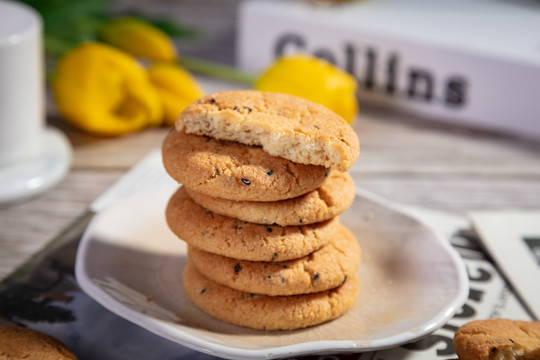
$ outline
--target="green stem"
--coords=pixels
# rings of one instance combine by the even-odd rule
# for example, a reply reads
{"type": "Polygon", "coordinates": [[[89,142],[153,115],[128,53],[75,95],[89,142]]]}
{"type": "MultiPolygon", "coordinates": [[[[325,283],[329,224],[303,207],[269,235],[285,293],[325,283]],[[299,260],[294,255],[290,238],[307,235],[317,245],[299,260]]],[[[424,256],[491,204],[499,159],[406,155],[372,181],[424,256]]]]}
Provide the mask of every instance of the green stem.
{"type": "Polygon", "coordinates": [[[246,85],[253,87],[255,83],[256,77],[255,75],[238,69],[234,67],[196,58],[181,56],[179,62],[179,64],[188,70],[202,75],[206,75],[246,85]]]}

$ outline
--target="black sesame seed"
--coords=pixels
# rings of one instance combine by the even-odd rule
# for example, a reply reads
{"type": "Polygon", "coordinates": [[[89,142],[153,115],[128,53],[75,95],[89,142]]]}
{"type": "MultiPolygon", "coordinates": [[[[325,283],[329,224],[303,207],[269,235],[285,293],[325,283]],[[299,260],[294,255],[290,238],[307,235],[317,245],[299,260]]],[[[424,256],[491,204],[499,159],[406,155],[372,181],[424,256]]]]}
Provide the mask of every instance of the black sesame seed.
{"type": "Polygon", "coordinates": [[[214,215],[212,211],[206,210],[205,214],[210,215],[213,219],[214,217],[214,215]]]}
{"type": "Polygon", "coordinates": [[[251,183],[252,182],[248,179],[244,178],[241,179],[242,183],[244,183],[246,185],[250,185],[251,183]]]}
{"type": "Polygon", "coordinates": [[[299,223],[302,223],[303,221],[303,219],[301,218],[299,218],[299,223]]]}
{"type": "Polygon", "coordinates": [[[328,175],[328,173],[326,171],[324,175],[326,178],[328,175]]]}
{"type": "Polygon", "coordinates": [[[245,106],[244,109],[245,109],[249,112],[252,112],[252,108],[251,108],[247,106],[245,106]]]}
{"type": "Polygon", "coordinates": [[[281,283],[285,284],[286,283],[286,279],[281,275],[278,275],[280,279],[281,283]]]}
{"type": "Polygon", "coordinates": [[[513,343],[515,342],[513,340],[509,338],[508,340],[513,343]]]}
{"type": "Polygon", "coordinates": [[[204,294],[207,290],[208,289],[204,288],[200,291],[200,294],[204,294]]]}
{"type": "Polygon", "coordinates": [[[215,103],[217,101],[213,98],[211,98],[210,101],[211,103],[215,103]]]}
{"type": "Polygon", "coordinates": [[[340,139],[340,141],[345,142],[345,140],[344,139],[340,139]]]}
{"type": "Polygon", "coordinates": [[[348,277],[349,276],[345,275],[342,283],[343,284],[347,281],[348,277]]]}
{"type": "Polygon", "coordinates": [[[265,278],[270,279],[271,279],[271,276],[269,275],[265,278]]]}
{"type": "Polygon", "coordinates": [[[319,280],[320,276],[319,273],[316,273],[314,277],[314,281],[315,281],[319,280]]]}
{"type": "Polygon", "coordinates": [[[273,229],[269,227],[267,227],[267,232],[271,233],[273,229]]]}
{"type": "Polygon", "coordinates": [[[274,253],[272,257],[271,261],[275,261],[278,257],[278,254],[276,253],[274,253]]]}
{"type": "Polygon", "coordinates": [[[320,128],[316,125],[313,126],[317,129],[318,129],[320,128]]]}
{"type": "Polygon", "coordinates": [[[220,170],[217,168],[215,168],[215,175],[220,175],[220,170]]]}
{"type": "Polygon", "coordinates": [[[287,265],[283,265],[283,268],[286,269],[287,269],[287,265]]]}
{"type": "Polygon", "coordinates": [[[493,352],[496,352],[498,350],[496,349],[498,348],[495,347],[491,348],[492,353],[493,352]]]}
{"type": "Polygon", "coordinates": [[[271,176],[273,174],[273,170],[271,170],[267,172],[267,175],[271,176]]]}
{"type": "Polygon", "coordinates": [[[236,264],[234,267],[234,271],[237,272],[241,271],[240,270],[240,264],[236,264]]]}
{"type": "Polygon", "coordinates": [[[233,109],[233,110],[238,111],[239,109],[238,105],[237,107],[236,105],[233,109]]]}

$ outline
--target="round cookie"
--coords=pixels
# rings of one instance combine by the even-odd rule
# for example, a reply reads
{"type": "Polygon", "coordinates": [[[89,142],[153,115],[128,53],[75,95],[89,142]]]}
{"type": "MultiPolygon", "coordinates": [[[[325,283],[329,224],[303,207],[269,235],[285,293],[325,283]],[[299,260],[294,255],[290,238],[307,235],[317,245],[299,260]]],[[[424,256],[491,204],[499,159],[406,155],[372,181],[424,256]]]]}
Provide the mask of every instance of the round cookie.
{"type": "Polygon", "coordinates": [[[355,194],[354,182],[350,174],[332,170],[321,187],[308,193],[295,198],[271,202],[237,201],[212,197],[192,190],[188,188],[186,189],[194,201],[203,207],[218,214],[249,222],[261,224],[275,224],[283,226],[302,225],[324,221],[339,215],[352,204],[355,194]]]}
{"type": "Polygon", "coordinates": [[[236,325],[263,330],[293,330],[322,323],[338,317],[352,307],[358,296],[359,290],[359,285],[357,277],[348,278],[344,284],[334,289],[317,293],[288,296],[276,296],[256,295],[236,290],[217,283],[207,278],[196,270],[189,260],[183,272],[184,290],[189,298],[201,309],[219,320],[236,325]]]}
{"type": "Polygon", "coordinates": [[[359,150],[358,138],[351,126],[341,117],[325,107],[302,98],[280,93],[262,92],[254,90],[238,90],[214,93],[203,97],[188,106],[179,117],[175,124],[177,130],[192,134],[205,135],[218,139],[236,141],[244,144],[261,146],[271,155],[285,158],[297,163],[318,165],[334,168],[341,171],[347,171],[358,158],[359,150]]]}
{"type": "Polygon", "coordinates": [[[35,330],[19,326],[0,325],[0,359],[57,360],[74,360],[78,358],[58,340],[48,335],[35,330]]]}
{"type": "Polygon", "coordinates": [[[250,223],[219,215],[205,209],[195,203],[189,196],[184,187],[180,187],[170,199],[165,212],[167,222],[172,232],[191,245],[212,253],[238,259],[257,261],[282,261],[298,258],[309,254],[334,240],[340,225],[337,217],[327,221],[310,225],[282,227],[277,225],[263,225],[250,223]]]}
{"type": "Polygon", "coordinates": [[[237,290],[256,294],[275,295],[294,295],[318,292],[334,288],[342,284],[348,278],[354,276],[360,264],[360,248],[355,237],[345,226],[341,225],[341,229],[333,242],[307,256],[297,259],[280,262],[261,262],[245,261],[213,254],[190,246],[188,256],[193,265],[206,277],[221,284],[237,290]]]}
{"type": "Polygon", "coordinates": [[[297,164],[285,159],[271,156],[259,147],[249,146],[234,142],[217,140],[204,136],[190,135],[172,130],[163,141],[162,152],[163,164],[169,175],[177,181],[196,191],[210,196],[241,201],[270,201],[281,200],[296,197],[311,191],[321,186],[329,170],[321,166],[297,164]]]}
{"type": "Polygon", "coordinates": [[[468,322],[457,330],[453,340],[456,353],[460,360],[519,359],[540,359],[540,322],[536,321],[523,321],[504,319],[488,319],[468,322]]]}

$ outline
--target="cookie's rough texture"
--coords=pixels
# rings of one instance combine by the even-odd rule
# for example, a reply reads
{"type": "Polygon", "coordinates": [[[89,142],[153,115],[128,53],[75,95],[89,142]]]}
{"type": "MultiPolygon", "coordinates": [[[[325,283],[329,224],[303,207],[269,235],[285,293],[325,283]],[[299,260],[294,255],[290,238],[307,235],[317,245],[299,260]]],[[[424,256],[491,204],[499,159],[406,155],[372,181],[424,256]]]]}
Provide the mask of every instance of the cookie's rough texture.
{"type": "Polygon", "coordinates": [[[344,284],[334,289],[312,294],[287,296],[276,296],[256,295],[232,289],[214,282],[198,272],[188,259],[183,275],[184,289],[187,295],[199,308],[220,320],[236,325],[263,330],[292,330],[322,323],[340,316],[353,306],[359,291],[359,284],[356,277],[349,278],[344,284]]]}
{"type": "Polygon", "coordinates": [[[318,188],[324,181],[329,169],[320,166],[297,164],[285,159],[271,156],[259,147],[245,145],[233,142],[216,140],[206,136],[190,135],[172,130],[165,139],[162,148],[162,156],[165,169],[172,178],[194,190],[210,196],[241,201],[273,201],[297,197],[318,188]]]}
{"type": "Polygon", "coordinates": [[[76,356],[58,340],[46,334],[31,329],[18,326],[14,326],[0,325],[0,359],[13,360],[19,359],[38,360],[71,360],[76,359],[76,356]]]}
{"type": "Polygon", "coordinates": [[[289,95],[251,90],[242,90],[215,93],[202,97],[187,107],[175,123],[177,130],[200,135],[206,135],[219,139],[235,141],[245,144],[262,146],[269,154],[285,158],[297,163],[319,165],[345,171],[349,169],[358,158],[359,148],[358,138],[350,125],[342,118],[325,107],[301,98],[289,95]]]}
{"type": "Polygon", "coordinates": [[[334,170],[330,172],[327,179],[320,188],[295,198],[280,201],[270,202],[237,201],[217,198],[202,194],[191,189],[186,189],[194,201],[205,208],[218,214],[249,222],[263,224],[274,224],[285,226],[308,224],[324,221],[340,214],[352,204],[355,194],[354,182],[350,174],[334,170]]]}
{"type": "Polygon", "coordinates": [[[283,227],[276,225],[263,225],[250,223],[216,214],[203,208],[195,203],[189,196],[184,187],[180,187],[176,193],[170,198],[166,210],[166,220],[171,230],[179,237],[191,245],[206,251],[221,255],[238,259],[256,261],[282,261],[298,258],[309,254],[334,240],[340,225],[337,217],[327,221],[310,225],[283,227]]]}
{"type": "Polygon", "coordinates": [[[297,259],[280,262],[262,262],[244,261],[213,254],[193,247],[189,247],[189,257],[195,267],[206,277],[219,283],[238,290],[250,293],[270,295],[294,295],[318,292],[334,288],[345,282],[347,278],[355,275],[360,263],[360,248],[355,237],[345,226],[341,225],[341,228],[335,240],[331,243],[307,256],[297,259]]]}
{"type": "Polygon", "coordinates": [[[540,359],[540,322],[532,322],[502,319],[490,319],[488,320],[480,320],[469,322],[457,330],[454,339],[454,346],[457,354],[460,360],[509,360],[514,359],[525,360],[540,359]]]}

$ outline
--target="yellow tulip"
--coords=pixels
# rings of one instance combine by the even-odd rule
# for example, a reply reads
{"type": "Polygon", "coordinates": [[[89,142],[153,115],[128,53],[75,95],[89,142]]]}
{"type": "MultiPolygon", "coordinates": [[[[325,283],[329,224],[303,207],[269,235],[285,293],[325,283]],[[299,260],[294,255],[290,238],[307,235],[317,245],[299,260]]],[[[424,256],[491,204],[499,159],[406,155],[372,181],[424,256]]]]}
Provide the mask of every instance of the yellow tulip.
{"type": "Polygon", "coordinates": [[[149,78],[158,94],[164,109],[164,123],[168,126],[172,126],[182,111],[192,102],[205,94],[202,89],[193,77],[186,71],[177,65],[164,63],[156,63],[148,69],[149,78]]]}
{"type": "Polygon", "coordinates": [[[149,80],[145,70],[138,64],[134,58],[123,52],[105,44],[91,42],[80,45],[64,55],[59,61],[51,80],[51,85],[55,101],[62,116],[72,125],[88,132],[100,135],[116,136],[140,130],[145,127],[158,125],[162,122],[163,111],[162,106],[157,94],[149,80]]]}
{"type": "Polygon", "coordinates": [[[261,74],[256,81],[255,87],[259,90],[264,91],[279,92],[302,97],[325,106],[341,116],[350,123],[354,121],[358,108],[356,97],[356,82],[353,76],[324,60],[304,54],[297,54],[280,58],[261,74]]]}
{"type": "Polygon", "coordinates": [[[98,32],[99,37],[106,42],[125,51],[133,56],[156,61],[163,61],[168,62],[176,60],[178,57],[176,49],[171,39],[162,30],[147,22],[139,19],[131,18],[123,18],[106,21],[101,27],[98,32]]]}

